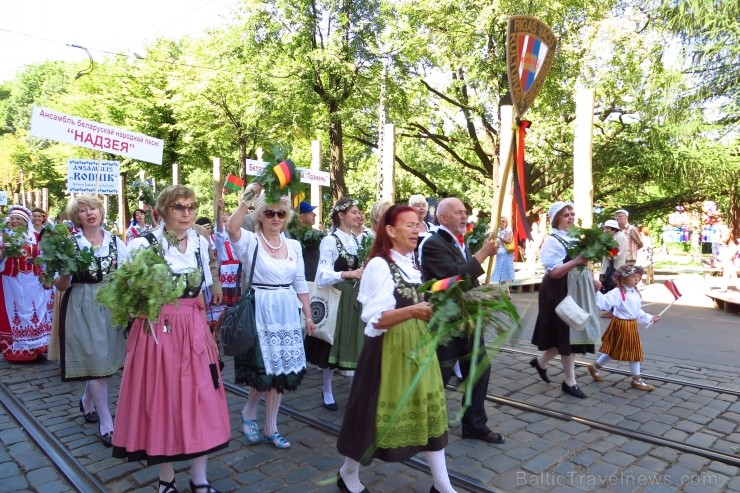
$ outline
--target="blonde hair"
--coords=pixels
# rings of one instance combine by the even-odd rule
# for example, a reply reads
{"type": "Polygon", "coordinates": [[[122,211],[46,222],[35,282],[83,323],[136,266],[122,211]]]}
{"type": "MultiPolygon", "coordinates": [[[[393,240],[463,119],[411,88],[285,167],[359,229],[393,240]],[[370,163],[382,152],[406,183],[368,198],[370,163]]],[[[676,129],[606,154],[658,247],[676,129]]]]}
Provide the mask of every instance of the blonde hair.
{"type": "Polygon", "coordinates": [[[427,201],[424,195],[418,194],[414,194],[409,197],[408,205],[410,206],[414,206],[415,204],[422,203],[427,204],[427,201]]]}
{"type": "Polygon", "coordinates": [[[255,219],[254,222],[254,228],[256,233],[262,231],[262,224],[261,220],[265,211],[269,209],[276,210],[281,210],[286,212],[286,216],[281,231],[286,231],[294,215],[294,211],[291,206],[289,199],[286,197],[282,197],[279,203],[268,204],[263,201],[257,205],[253,213],[255,219]]]}
{"type": "Polygon", "coordinates": [[[386,201],[376,201],[373,205],[370,211],[370,216],[371,228],[375,231],[377,231],[379,225],[383,215],[387,209],[391,206],[390,202],[386,201]]]}
{"type": "Polygon", "coordinates": [[[156,209],[160,217],[166,222],[169,216],[168,206],[169,206],[177,199],[182,198],[196,200],[195,192],[190,188],[183,185],[171,185],[162,190],[162,191],[157,198],[156,209]]]}
{"type": "Polygon", "coordinates": [[[101,225],[103,220],[103,203],[98,197],[90,195],[78,195],[70,202],[69,202],[66,208],[66,213],[73,224],[77,229],[82,228],[82,224],[79,218],[78,212],[81,207],[86,207],[98,210],[101,212],[101,225]]]}

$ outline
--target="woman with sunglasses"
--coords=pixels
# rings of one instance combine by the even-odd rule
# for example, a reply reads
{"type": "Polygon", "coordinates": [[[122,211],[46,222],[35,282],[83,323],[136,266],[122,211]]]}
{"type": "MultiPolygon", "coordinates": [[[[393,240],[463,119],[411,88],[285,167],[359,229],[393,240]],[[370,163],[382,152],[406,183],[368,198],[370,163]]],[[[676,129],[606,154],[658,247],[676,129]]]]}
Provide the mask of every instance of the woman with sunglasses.
{"type": "MultiPolygon", "coordinates": [[[[291,445],[277,430],[277,416],[283,392],[297,389],[305,373],[306,364],[299,308],[306,318],[306,330],[310,335],[314,329],[311,313],[301,244],[297,241],[285,238],[284,233],[293,213],[287,197],[278,202],[268,204],[260,199],[253,213],[255,233],[244,229],[242,225],[248,212],[248,203],[242,201],[227,223],[229,238],[248,278],[254,267],[252,283],[254,290],[255,316],[257,328],[257,342],[245,356],[235,358],[236,382],[250,387],[249,397],[242,411],[243,430],[249,443],[270,443],[281,450],[291,445]],[[262,396],[265,400],[265,427],[261,435],[257,421],[258,402],[262,396]]],[[[252,195],[259,195],[262,186],[253,182],[245,188],[252,195]]]]}
{"type": "Polygon", "coordinates": [[[183,295],[176,303],[163,306],[158,320],[149,322],[140,318],[134,321],[127,341],[126,354],[113,436],[113,456],[131,461],[147,461],[148,465],[159,465],[159,493],[177,493],[173,461],[190,460],[190,491],[194,493],[218,493],[209,483],[207,476],[207,454],[228,446],[231,430],[225,394],[217,363],[218,351],[207,324],[203,290],[213,282],[209,265],[208,240],[192,228],[197,212],[196,198],[192,189],[181,185],[173,185],[164,189],[157,198],[157,210],[162,221],[159,227],[150,233],[132,240],[128,247],[131,254],[138,249],[160,245],[165,259],[177,277],[198,270],[202,276],[186,276],[186,287],[183,295]]]}
{"type": "Polygon", "coordinates": [[[587,397],[576,383],[574,365],[575,353],[595,353],[595,343],[600,343],[600,335],[599,310],[596,304],[595,292],[602,286],[599,281],[594,280],[589,269],[578,269],[589,262],[583,255],[571,260],[566,250],[574,239],[568,235],[568,230],[575,220],[575,214],[572,203],[559,201],[552,204],[548,212],[553,231],[544,241],[539,255],[546,271],[540,286],[538,304],[539,310],[531,342],[545,353],[530,361],[530,365],[535,368],[543,381],[550,382],[547,372],[547,363],[560,354],[564,373],[564,379],[561,386],[563,392],[579,398],[587,397]],[[573,330],[556,314],[555,308],[569,293],[580,307],[591,314],[584,330],[573,330]]]}
{"type": "Polygon", "coordinates": [[[364,324],[360,316],[361,307],[357,301],[359,282],[362,277],[363,270],[358,253],[360,242],[351,231],[363,220],[356,202],[350,198],[345,197],[336,202],[331,211],[332,232],[320,242],[320,257],[316,280],[318,286],[332,286],[341,292],[335,326],[334,345],[314,337],[306,337],[305,344],[307,361],[323,369],[322,402],[325,408],[332,411],[338,409],[333,395],[332,380],[335,369],[354,372],[364,340],[363,334],[364,324]]]}

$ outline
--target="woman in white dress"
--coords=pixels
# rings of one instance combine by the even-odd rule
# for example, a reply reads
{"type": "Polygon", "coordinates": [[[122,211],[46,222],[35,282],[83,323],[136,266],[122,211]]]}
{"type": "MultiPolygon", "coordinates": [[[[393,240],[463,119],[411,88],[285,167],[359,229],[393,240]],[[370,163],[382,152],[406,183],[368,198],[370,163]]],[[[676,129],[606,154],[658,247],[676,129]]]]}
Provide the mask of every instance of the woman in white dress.
{"type": "Polygon", "coordinates": [[[123,331],[113,326],[109,308],[95,301],[96,295],[105,275],[115,269],[127,256],[127,250],[123,241],[102,228],[103,204],[97,197],[82,195],[75,198],[67,207],[67,212],[78,231],[74,238],[78,249],[89,248],[93,250],[95,259],[86,270],[57,278],[55,284],[62,297],[59,314],[60,360],[63,381],[86,381],[85,389],[79,403],[80,411],[88,423],[99,423],[99,438],[106,447],[110,447],[114,422],[109,409],[108,394],[108,377],[116,374],[123,365],[125,350],[123,331]]]}
{"type": "Polygon", "coordinates": [[[360,315],[361,307],[357,300],[359,285],[363,270],[358,253],[360,242],[351,231],[362,219],[356,201],[346,197],[339,200],[331,209],[332,232],[320,242],[320,258],[316,278],[317,285],[322,287],[331,286],[340,291],[341,295],[336,316],[336,326],[333,345],[314,337],[305,337],[305,347],[307,361],[323,369],[322,401],[325,408],[333,411],[338,408],[333,395],[332,382],[334,371],[354,371],[362,349],[364,324],[360,315]]]}
{"type": "MultiPolygon", "coordinates": [[[[242,201],[227,223],[229,239],[248,277],[255,260],[253,280],[257,342],[245,356],[235,358],[236,381],[250,387],[249,397],[242,411],[243,429],[248,441],[252,443],[263,441],[281,449],[290,447],[290,443],[277,431],[277,415],[283,392],[297,389],[305,373],[306,364],[299,308],[306,318],[306,331],[310,334],[315,330],[312,320],[301,245],[298,241],[286,238],[283,234],[293,213],[288,200],[284,199],[278,203],[268,204],[262,202],[253,212],[256,233],[241,227],[248,210],[248,204],[242,201]],[[266,417],[264,431],[261,436],[256,419],[259,400],[265,396],[266,417]]],[[[258,196],[262,188],[258,183],[252,183],[245,189],[258,196]]]]}
{"type": "Polygon", "coordinates": [[[41,268],[32,261],[39,255],[39,246],[31,224],[31,211],[20,205],[12,205],[8,212],[8,224],[0,232],[0,297],[3,301],[5,309],[0,311],[0,346],[4,359],[10,362],[28,362],[40,359],[47,350],[51,329],[51,325],[47,309],[48,292],[42,284],[40,278],[41,268]],[[11,243],[22,246],[19,248],[10,248],[11,243]]]}

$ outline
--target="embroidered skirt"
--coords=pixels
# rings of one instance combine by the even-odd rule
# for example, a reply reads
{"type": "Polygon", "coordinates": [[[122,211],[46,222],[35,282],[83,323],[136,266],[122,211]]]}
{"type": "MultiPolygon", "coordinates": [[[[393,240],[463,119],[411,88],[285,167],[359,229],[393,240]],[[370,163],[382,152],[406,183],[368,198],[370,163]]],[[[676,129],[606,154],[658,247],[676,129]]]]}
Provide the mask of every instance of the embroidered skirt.
{"type": "Polygon", "coordinates": [[[378,337],[365,337],[365,343],[358,363],[356,375],[350,393],[343,423],[337,443],[337,448],[340,453],[366,465],[375,457],[385,461],[403,461],[422,451],[438,451],[446,447],[448,425],[445,395],[436,354],[431,347],[419,348],[419,341],[427,329],[421,321],[414,319],[399,324],[378,337]],[[413,380],[427,356],[432,356],[429,364],[423,371],[417,386],[408,394],[413,380]]]}

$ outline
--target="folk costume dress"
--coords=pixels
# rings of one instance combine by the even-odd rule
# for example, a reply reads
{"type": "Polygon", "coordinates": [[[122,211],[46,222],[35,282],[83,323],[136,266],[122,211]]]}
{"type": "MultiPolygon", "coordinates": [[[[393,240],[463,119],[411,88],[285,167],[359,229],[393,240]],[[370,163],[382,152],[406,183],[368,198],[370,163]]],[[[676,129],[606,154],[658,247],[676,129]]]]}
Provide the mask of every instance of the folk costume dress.
{"type": "Polygon", "coordinates": [[[503,244],[505,239],[511,239],[513,242],[513,234],[511,228],[505,228],[499,232],[498,237],[500,243],[496,255],[496,259],[491,281],[498,282],[506,282],[513,281],[515,277],[514,254],[513,252],[508,252],[503,244]]]}
{"type": "Polygon", "coordinates": [[[393,263],[389,264],[386,259],[378,257],[372,259],[365,268],[358,298],[363,305],[362,320],[367,323],[364,329],[365,342],[358,364],[355,380],[351,388],[344,419],[336,447],[340,453],[367,466],[374,457],[386,461],[403,461],[422,451],[438,451],[446,447],[448,425],[444,390],[438,360],[433,348],[418,346],[422,337],[429,330],[424,322],[417,319],[410,319],[386,330],[379,330],[374,327],[384,311],[413,305],[422,300],[416,289],[421,282],[421,273],[416,269],[412,258],[392,250],[393,263]],[[423,361],[431,352],[432,360],[403,410],[394,417],[394,413],[419,369],[415,361],[423,361]]]}
{"type": "Polygon", "coordinates": [[[320,257],[316,280],[318,286],[332,286],[341,292],[337,316],[333,345],[314,337],[307,336],[304,341],[307,361],[323,369],[328,368],[354,371],[363,345],[363,334],[364,324],[360,316],[361,306],[357,299],[360,283],[355,279],[341,280],[342,271],[350,271],[361,267],[358,255],[359,242],[354,235],[338,229],[323,238],[320,244],[320,257]]]}
{"type": "MultiPolygon", "coordinates": [[[[161,226],[152,232],[153,238],[164,248],[164,257],[175,274],[184,274],[196,269],[202,272],[201,285],[188,285],[177,305],[172,304],[164,305],[157,321],[151,321],[158,341],[150,333],[149,323],[139,318],[134,322],[127,341],[125,362],[113,432],[113,456],[131,461],[146,460],[149,465],[195,458],[227,447],[231,432],[224,387],[212,378],[209,364],[215,364],[214,370],[220,382],[215,343],[205,320],[202,291],[213,282],[208,266],[208,241],[191,229],[187,231],[187,245],[183,253],[166,241],[161,226]]],[[[151,246],[146,236],[132,240],[128,252],[151,246]]]]}
{"type": "Polygon", "coordinates": [[[84,271],[78,271],[72,275],[71,287],[61,293],[62,297],[59,312],[59,323],[58,332],[60,344],[60,362],[63,381],[84,380],[109,377],[118,372],[123,365],[124,360],[125,342],[121,328],[113,326],[110,310],[104,305],[98,303],[95,299],[105,275],[116,269],[127,257],[126,245],[118,238],[107,231],[103,231],[103,240],[100,246],[96,248],[79,232],[73,238],[77,244],[78,249],[88,248],[93,249],[94,262],[84,271]]]}
{"type": "Polygon", "coordinates": [[[130,243],[134,239],[142,236],[152,231],[152,226],[144,224],[140,225],[134,221],[131,225],[127,228],[125,237],[126,241],[126,244],[130,243]]]}
{"type": "Polygon", "coordinates": [[[641,309],[642,302],[641,295],[636,289],[622,286],[614,289],[605,294],[597,293],[597,304],[602,310],[613,311],[613,316],[602,338],[602,344],[600,348],[600,352],[608,355],[613,360],[632,362],[644,360],[644,356],[638,330],[638,323],[648,324],[654,317],[641,309]]]}
{"type": "Polygon", "coordinates": [[[539,255],[546,271],[541,284],[538,301],[539,310],[531,342],[537,346],[539,350],[546,350],[557,346],[559,355],[569,355],[573,353],[595,353],[595,345],[601,342],[600,334],[599,311],[596,301],[591,273],[587,267],[580,271],[577,267],[569,271],[567,275],[558,279],[550,278],[548,271],[571,260],[567,253],[566,247],[573,239],[569,237],[566,231],[556,230],[545,239],[539,255]],[[584,330],[573,330],[556,315],[555,308],[569,293],[580,307],[591,315],[586,321],[584,330]]]}
{"type": "Polygon", "coordinates": [[[302,306],[296,293],[308,293],[301,247],[298,241],[281,237],[287,243],[288,257],[284,259],[273,258],[261,245],[256,234],[242,228],[240,240],[233,245],[247,275],[250,271],[255,248],[258,249],[252,285],[255,298],[255,315],[257,330],[257,342],[245,356],[235,358],[235,382],[263,391],[276,390],[281,393],[298,389],[306,370],[306,361],[303,343],[303,333],[299,314],[302,306]]]}
{"type": "Polygon", "coordinates": [[[218,257],[219,267],[219,276],[223,293],[223,305],[230,307],[234,306],[239,300],[241,296],[237,291],[237,284],[240,273],[239,267],[240,261],[228,237],[228,232],[214,232],[214,241],[218,257]]]}
{"type": "MultiPolygon", "coordinates": [[[[0,270],[2,281],[0,285],[0,294],[4,303],[4,309],[0,310],[0,348],[6,361],[15,362],[35,361],[47,351],[51,329],[51,320],[47,312],[48,290],[44,289],[40,279],[42,268],[32,262],[39,254],[39,246],[33,232],[24,232],[25,242],[20,255],[0,260],[0,270]]],[[[12,231],[5,230],[0,237],[0,247],[4,245],[4,238],[9,234],[19,234],[12,231]]]]}

